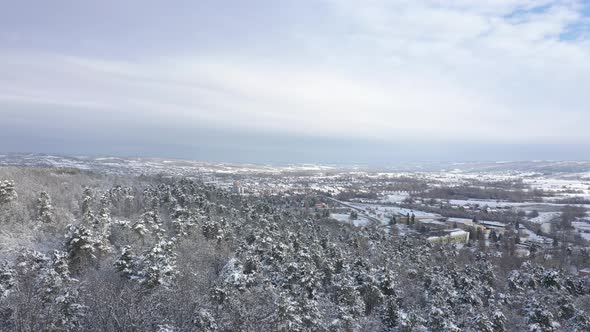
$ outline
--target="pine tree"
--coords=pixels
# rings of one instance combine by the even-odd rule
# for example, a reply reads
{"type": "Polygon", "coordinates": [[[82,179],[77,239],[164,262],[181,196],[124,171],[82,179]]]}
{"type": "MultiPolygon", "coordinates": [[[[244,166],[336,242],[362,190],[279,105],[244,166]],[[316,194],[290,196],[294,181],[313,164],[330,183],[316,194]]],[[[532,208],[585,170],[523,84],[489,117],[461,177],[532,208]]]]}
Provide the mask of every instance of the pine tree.
{"type": "Polygon", "coordinates": [[[506,330],[506,326],[505,328],[506,322],[507,320],[505,316],[501,311],[497,310],[496,310],[491,314],[492,330],[494,332],[505,332],[506,330]]]}
{"type": "Polygon", "coordinates": [[[218,241],[218,242],[222,240],[224,236],[223,232],[220,226],[220,223],[212,219],[208,219],[210,220],[205,221],[201,227],[202,229],[203,236],[208,240],[214,240],[218,241]]]}
{"type": "Polygon", "coordinates": [[[157,332],[176,332],[177,330],[173,325],[167,324],[161,324],[157,326],[157,332]]]}
{"type": "Polygon", "coordinates": [[[98,246],[98,242],[89,228],[82,225],[76,226],[68,225],[68,233],[66,236],[66,249],[68,253],[70,262],[74,269],[78,269],[89,262],[90,262],[97,258],[95,254],[98,246]]]}
{"type": "Polygon", "coordinates": [[[497,234],[496,234],[495,230],[492,229],[490,232],[489,238],[491,242],[496,243],[498,240],[497,234]]]}
{"type": "Polygon", "coordinates": [[[137,234],[143,239],[146,235],[150,234],[154,236],[158,239],[163,238],[164,234],[164,230],[161,219],[157,212],[153,211],[147,211],[140,216],[140,219],[131,225],[132,230],[137,234]]]}
{"type": "Polygon", "coordinates": [[[121,273],[126,277],[130,279],[137,278],[136,271],[137,257],[133,252],[130,246],[126,245],[128,246],[123,247],[120,257],[115,261],[114,265],[117,271],[121,273]]]}
{"type": "Polygon", "coordinates": [[[394,328],[398,325],[400,316],[399,310],[398,299],[392,296],[386,298],[381,315],[381,318],[384,324],[390,328],[394,328]]]}
{"type": "Polygon", "coordinates": [[[38,216],[39,220],[43,223],[47,223],[48,224],[54,222],[53,208],[49,194],[45,192],[41,192],[37,201],[38,216]]]}
{"type": "Polygon", "coordinates": [[[140,278],[139,281],[148,288],[153,288],[159,286],[170,286],[172,283],[177,273],[176,268],[176,254],[174,251],[174,245],[173,241],[161,240],[143,257],[143,268],[139,274],[140,278]]]}
{"type": "Polygon", "coordinates": [[[13,181],[5,180],[4,181],[0,181],[0,205],[3,205],[15,200],[19,197],[18,196],[15,189],[15,185],[13,181]]]}
{"type": "Polygon", "coordinates": [[[190,232],[195,225],[193,214],[187,209],[183,208],[179,206],[176,206],[171,216],[172,221],[172,225],[174,228],[178,237],[184,237],[188,236],[190,232]]]}
{"type": "Polygon", "coordinates": [[[554,316],[545,306],[537,302],[537,300],[533,298],[526,308],[527,312],[526,316],[529,324],[528,328],[530,332],[546,332],[559,331],[560,327],[559,323],[555,321],[554,316]]]}
{"type": "Polygon", "coordinates": [[[217,323],[214,317],[205,309],[200,309],[196,315],[196,317],[193,322],[198,331],[207,332],[214,332],[219,330],[217,323]]]}
{"type": "Polygon", "coordinates": [[[102,251],[107,252],[111,250],[111,244],[109,238],[111,234],[111,227],[112,221],[110,207],[111,202],[107,194],[104,194],[100,200],[100,209],[97,217],[95,218],[93,227],[96,235],[96,240],[99,244],[98,248],[102,251]]]}
{"type": "Polygon", "coordinates": [[[8,263],[9,262],[5,262],[0,265],[0,301],[5,298],[14,290],[17,285],[16,272],[8,263]]]}
{"type": "Polygon", "coordinates": [[[303,320],[297,307],[297,303],[286,293],[281,293],[278,298],[275,321],[276,331],[287,332],[295,332],[304,331],[304,325],[303,320]]]}
{"type": "Polygon", "coordinates": [[[84,189],[81,210],[82,218],[85,223],[91,226],[94,222],[95,217],[92,208],[93,194],[91,189],[87,187],[84,189]]]}
{"type": "Polygon", "coordinates": [[[393,215],[390,219],[389,225],[391,226],[396,224],[397,222],[395,215],[394,217],[393,215]]]}
{"type": "Polygon", "coordinates": [[[34,294],[37,294],[45,310],[41,311],[37,319],[44,322],[44,328],[50,331],[80,331],[82,322],[88,308],[80,302],[79,295],[79,285],[77,280],[71,277],[69,266],[70,265],[68,252],[54,251],[49,257],[39,252],[32,251],[23,253],[17,260],[21,276],[25,274],[29,275],[34,282],[32,285],[34,294]]]}

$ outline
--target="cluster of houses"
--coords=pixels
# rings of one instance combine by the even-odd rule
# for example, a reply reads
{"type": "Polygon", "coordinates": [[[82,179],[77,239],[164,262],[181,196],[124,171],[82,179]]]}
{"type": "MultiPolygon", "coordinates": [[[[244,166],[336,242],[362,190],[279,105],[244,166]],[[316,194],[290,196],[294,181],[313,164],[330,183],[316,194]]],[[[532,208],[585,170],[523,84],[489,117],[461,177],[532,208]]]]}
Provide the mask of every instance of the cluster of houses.
{"type": "MultiPolygon", "coordinates": [[[[403,215],[399,214],[393,215],[387,212],[382,212],[375,208],[365,207],[362,211],[368,216],[376,216],[375,220],[389,220],[395,217],[395,222],[399,224],[404,224],[409,226],[416,231],[427,236],[428,241],[435,243],[448,243],[467,244],[471,240],[480,240],[486,243],[495,242],[501,238],[508,229],[513,229],[514,225],[508,225],[504,223],[495,221],[435,216],[415,215],[403,215]]],[[[551,239],[536,234],[528,230],[522,225],[518,225],[518,238],[520,241],[516,245],[516,250],[521,254],[527,256],[531,247],[551,247],[553,244],[551,239]]],[[[339,202],[340,208],[332,207],[323,202],[318,202],[315,206],[316,209],[329,209],[333,213],[350,213],[352,207],[345,203],[339,202]]],[[[586,224],[588,233],[590,236],[590,224],[586,224]]],[[[469,205],[469,208],[477,209],[476,205],[469,205]]],[[[466,208],[466,206],[461,206],[461,208],[466,208]]]]}
{"type": "MultiPolygon", "coordinates": [[[[451,243],[466,244],[472,239],[491,240],[494,236],[496,240],[506,232],[508,225],[499,222],[491,221],[477,221],[460,218],[426,218],[428,219],[415,218],[415,227],[423,227],[429,230],[427,239],[431,242],[436,243],[451,243]]],[[[527,256],[531,253],[531,248],[553,248],[553,240],[549,238],[538,235],[528,230],[523,225],[519,225],[518,233],[519,243],[515,244],[516,254],[520,256],[527,256]]]]}
{"type": "MultiPolygon", "coordinates": [[[[401,224],[412,225],[418,230],[425,229],[429,231],[433,231],[447,229],[460,229],[468,231],[471,230],[483,232],[487,238],[491,230],[485,227],[485,221],[480,222],[468,219],[462,218],[429,217],[418,217],[411,215],[410,217],[406,216],[397,216],[396,221],[401,224]]],[[[499,227],[505,227],[505,224],[497,223],[499,227]]]]}
{"type": "MultiPolygon", "coordinates": [[[[432,217],[398,216],[395,220],[402,224],[411,225],[416,229],[428,233],[428,240],[432,242],[445,243],[468,243],[471,237],[475,234],[477,238],[484,240],[489,239],[492,233],[496,236],[502,236],[506,230],[507,225],[503,223],[492,221],[480,221],[462,218],[450,218],[440,217],[436,218],[432,217]]],[[[519,230],[523,230],[523,232],[519,232],[523,242],[528,241],[528,232],[524,232],[525,228],[521,225],[519,230]]]]}

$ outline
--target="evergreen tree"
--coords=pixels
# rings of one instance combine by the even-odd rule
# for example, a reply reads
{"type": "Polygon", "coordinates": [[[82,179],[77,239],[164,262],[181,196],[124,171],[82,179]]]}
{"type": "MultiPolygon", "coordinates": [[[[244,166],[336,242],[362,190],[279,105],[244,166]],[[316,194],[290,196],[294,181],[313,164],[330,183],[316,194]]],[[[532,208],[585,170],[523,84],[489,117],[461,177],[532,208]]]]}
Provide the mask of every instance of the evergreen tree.
{"type": "Polygon", "coordinates": [[[92,209],[93,193],[91,189],[87,187],[86,186],[83,193],[83,197],[81,206],[81,210],[82,218],[85,223],[91,226],[94,222],[95,217],[94,213],[92,209]]]}
{"type": "Polygon", "coordinates": [[[41,192],[37,201],[38,217],[39,221],[43,223],[53,223],[54,219],[53,208],[49,194],[45,192],[41,192]]]}
{"type": "Polygon", "coordinates": [[[65,246],[69,256],[69,261],[74,270],[79,270],[85,265],[93,261],[97,258],[95,254],[98,246],[98,242],[90,229],[82,225],[76,226],[68,225],[68,233],[66,236],[66,241],[65,246]]]}
{"type": "Polygon", "coordinates": [[[15,200],[19,197],[18,196],[15,189],[15,185],[13,181],[5,180],[4,181],[0,181],[0,205],[3,205],[15,200]]]}
{"type": "Polygon", "coordinates": [[[0,264],[0,301],[5,298],[14,290],[17,285],[16,272],[7,262],[3,262],[5,263],[0,264]]]}

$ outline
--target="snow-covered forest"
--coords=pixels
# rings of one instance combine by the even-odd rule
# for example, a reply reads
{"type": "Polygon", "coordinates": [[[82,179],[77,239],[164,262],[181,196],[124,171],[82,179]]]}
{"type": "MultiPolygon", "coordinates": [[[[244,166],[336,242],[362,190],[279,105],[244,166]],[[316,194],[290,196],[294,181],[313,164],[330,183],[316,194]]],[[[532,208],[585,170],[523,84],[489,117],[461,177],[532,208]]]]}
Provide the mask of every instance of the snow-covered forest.
{"type": "Polygon", "coordinates": [[[569,261],[590,261],[590,253],[576,248],[548,258],[541,256],[524,258],[484,247],[479,248],[432,244],[423,239],[400,236],[391,230],[371,224],[359,227],[329,219],[306,206],[311,197],[301,194],[244,196],[187,178],[158,176],[114,175],[72,169],[0,167],[0,331],[402,331],[590,331],[590,279],[568,271],[569,261]]]}

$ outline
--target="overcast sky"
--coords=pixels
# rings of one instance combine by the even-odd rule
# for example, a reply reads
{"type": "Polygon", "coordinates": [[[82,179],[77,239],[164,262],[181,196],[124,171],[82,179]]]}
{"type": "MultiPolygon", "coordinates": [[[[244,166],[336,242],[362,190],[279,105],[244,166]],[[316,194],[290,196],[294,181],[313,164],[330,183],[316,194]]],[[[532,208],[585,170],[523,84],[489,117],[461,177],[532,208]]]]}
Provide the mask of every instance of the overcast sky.
{"type": "Polygon", "coordinates": [[[109,1],[7,1],[0,0],[0,151],[75,154],[172,157],[216,161],[370,163],[413,161],[556,159],[590,159],[590,1],[499,0],[417,1],[366,0],[269,1],[109,1]]]}

